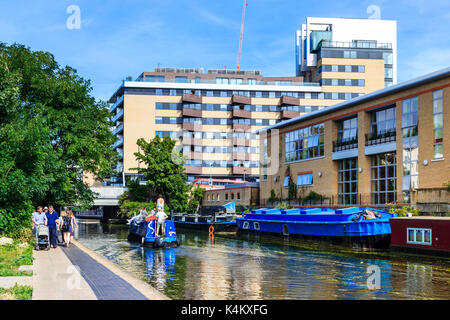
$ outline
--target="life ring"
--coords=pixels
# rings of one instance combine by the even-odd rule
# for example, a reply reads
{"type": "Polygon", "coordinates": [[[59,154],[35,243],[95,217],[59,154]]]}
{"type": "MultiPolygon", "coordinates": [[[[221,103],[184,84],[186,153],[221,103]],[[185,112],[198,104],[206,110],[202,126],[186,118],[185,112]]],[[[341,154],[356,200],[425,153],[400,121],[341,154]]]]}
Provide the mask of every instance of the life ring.
{"type": "Polygon", "coordinates": [[[209,234],[210,236],[214,234],[214,227],[211,225],[209,228],[209,234]]]}

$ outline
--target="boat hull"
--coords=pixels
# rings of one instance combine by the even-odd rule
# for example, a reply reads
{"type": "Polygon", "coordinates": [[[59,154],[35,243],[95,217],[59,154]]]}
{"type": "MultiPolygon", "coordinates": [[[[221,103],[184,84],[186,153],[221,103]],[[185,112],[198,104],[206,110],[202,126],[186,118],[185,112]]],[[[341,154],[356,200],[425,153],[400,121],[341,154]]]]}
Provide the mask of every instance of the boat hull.
{"type": "Polygon", "coordinates": [[[323,210],[317,209],[312,209],[278,210],[274,209],[258,210],[244,216],[236,219],[238,227],[239,233],[248,233],[267,234],[299,239],[307,239],[322,240],[337,244],[349,245],[359,247],[378,248],[389,249],[391,231],[389,221],[391,214],[375,210],[380,217],[376,219],[371,219],[365,220],[359,215],[367,209],[374,210],[369,208],[351,208],[340,210],[323,210]]]}
{"type": "Polygon", "coordinates": [[[128,241],[142,244],[143,246],[155,248],[176,247],[180,245],[179,241],[176,235],[174,222],[166,219],[165,226],[165,237],[155,235],[155,220],[152,221],[148,221],[130,224],[130,231],[128,237],[128,241]]]}

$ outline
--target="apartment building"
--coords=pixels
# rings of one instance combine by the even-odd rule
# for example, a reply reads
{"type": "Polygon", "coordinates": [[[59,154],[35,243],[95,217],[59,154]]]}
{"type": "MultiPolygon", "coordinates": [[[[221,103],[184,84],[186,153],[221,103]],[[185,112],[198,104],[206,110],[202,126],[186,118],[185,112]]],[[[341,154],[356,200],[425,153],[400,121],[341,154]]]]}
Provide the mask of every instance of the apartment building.
{"type": "MultiPolygon", "coordinates": [[[[332,92],[324,90],[318,82],[304,82],[303,77],[265,77],[258,71],[216,70],[188,69],[156,68],[154,72],[144,72],[134,81],[124,81],[110,99],[112,120],[115,124],[114,133],[119,139],[114,146],[122,158],[116,168],[118,173],[116,177],[112,177],[111,184],[124,184],[127,177],[137,174],[130,169],[138,166],[134,154],[138,149],[136,142],[139,138],[152,139],[157,135],[161,137],[168,136],[176,140],[179,149],[187,159],[185,167],[190,180],[203,177],[218,179],[222,178],[243,179],[255,182],[259,176],[259,142],[255,134],[257,130],[297,116],[325,108],[348,99],[354,98],[363,94],[359,85],[345,87],[345,90],[332,92]]],[[[383,87],[381,80],[378,88],[383,87]]]]}
{"type": "Polygon", "coordinates": [[[450,181],[450,85],[450,67],[418,78],[385,88],[348,101],[264,128],[259,132],[261,136],[260,143],[262,168],[260,179],[260,205],[266,205],[272,193],[283,199],[289,199],[289,184],[295,184],[295,197],[300,200],[313,191],[320,194],[331,205],[381,205],[389,203],[411,203],[418,206],[427,204],[433,206],[432,212],[448,212],[449,188],[443,185],[450,181]]]}
{"type": "Polygon", "coordinates": [[[397,83],[397,55],[396,32],[396,21],[384,20],[336,18],[322,18],[308,17],[305,24],[296,33],[296,75],[304,77],[306,81],[320,83],[324,92],[343,92],[356,85],[360,86],[360,92],[368,93],[397,83]]]}

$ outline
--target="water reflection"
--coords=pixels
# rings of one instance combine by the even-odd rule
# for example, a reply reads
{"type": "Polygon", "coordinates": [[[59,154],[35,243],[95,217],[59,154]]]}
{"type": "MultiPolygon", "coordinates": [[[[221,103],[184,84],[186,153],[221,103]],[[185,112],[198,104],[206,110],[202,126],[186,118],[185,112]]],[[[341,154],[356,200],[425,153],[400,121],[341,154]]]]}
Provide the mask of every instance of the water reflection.
{"type": "Polygon", "coordinates": [[[433,298],[446,299],[450,298],[450,260],[430,260],[425,263],[423,258],[413,258],[385,253],[381,259],[377,255],[305,250],[290,246],[285,243],[280,245],[274,244],[217,237],[208,239],[208,233],[196,233],[178,230],[181,247],[156,250],[131,244],[126,241],[128,230],[126,226],[109,226],[98,224],[80,224],[79,233],[79,240],[85,244],[151,284],[172,298],[179,299],[378,299],[418,299],[433,298]],[[380,271],[380,290],[370,290],[367,285],[368,277],[367,268],[372,265],[378,266],[380,271]]]}

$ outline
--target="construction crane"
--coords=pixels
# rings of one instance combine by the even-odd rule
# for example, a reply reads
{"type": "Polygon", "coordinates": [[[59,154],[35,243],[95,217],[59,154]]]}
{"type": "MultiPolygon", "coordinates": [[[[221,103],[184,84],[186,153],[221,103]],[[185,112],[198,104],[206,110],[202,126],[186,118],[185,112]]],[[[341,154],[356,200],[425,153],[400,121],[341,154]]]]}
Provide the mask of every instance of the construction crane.
{"type": "Polygon", "coordinates": [[[246,6],[248,5],[246,0],[243,0],[243,8],[242,13],[241,26],[240,37],[238,53],[237,60],[237,70],[241,69],[240,68],[240,61],[242,48],[242,44],[244,28],[245,16],[246,6]]]}

